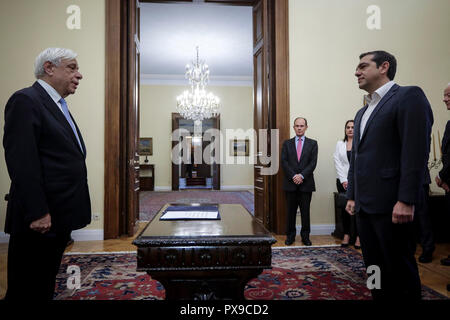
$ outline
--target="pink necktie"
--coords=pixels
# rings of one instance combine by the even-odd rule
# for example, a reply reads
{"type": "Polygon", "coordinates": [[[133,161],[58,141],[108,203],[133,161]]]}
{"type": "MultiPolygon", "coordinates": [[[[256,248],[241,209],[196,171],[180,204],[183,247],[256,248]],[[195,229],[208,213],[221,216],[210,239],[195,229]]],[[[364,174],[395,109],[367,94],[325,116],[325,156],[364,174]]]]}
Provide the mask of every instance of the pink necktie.
{"type": "Polygon", "coordinates": [[[299,138],[297,144],[297,154],[298,162],[300,162],[301,153],[302,149],[302,143],[301,138],[299,138]]]}

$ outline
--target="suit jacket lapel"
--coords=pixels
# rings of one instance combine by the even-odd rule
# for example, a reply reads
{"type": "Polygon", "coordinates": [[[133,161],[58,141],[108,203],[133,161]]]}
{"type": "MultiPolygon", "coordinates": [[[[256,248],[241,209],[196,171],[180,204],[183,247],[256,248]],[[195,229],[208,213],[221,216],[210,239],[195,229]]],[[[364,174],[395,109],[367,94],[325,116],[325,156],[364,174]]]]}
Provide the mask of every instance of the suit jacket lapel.
{"type": "Polygon", "coordinates": [[[299,164],[302,163],[303,159],[305,158],[304,156],[307,152],[307,151],[310,146],[308,139],[308,138],[305,137],[302,147],[301,156],[299,164]]]}
{"type": "MultiPolygon", "coordinates": [[[[73,131],[70,125],[64,115],[56,104],[51,98],[42,86],[38,82],[34,82],[33,86],[38,92],[41,98],[44,105],[62,126],[71,137],[76,146],[79,151],[83,153],[83,152],[80,148],[79,144],[73,131]]],[[[82,141],[81,135],[74,120],[74,123],[79,135],[80,141],[82,141]]],[[[84,149],[84,143],[83,146],[84,149]]]]}
{"type": "Polygon", "coordinates": [[[357,114],[355,117],[354,132],[354,141],[355,149],[357,150],[359,145],[360,139],[360,131],[362,115],[365,113],[368,107],[368,105],[365,105],[357,114]]]}
{"type": "Polygon", "coordinates": [[[297,162],[296,146],[295,141],[295,137],[289,140],[291,141],[290,143],[291,153],[290,153],[295,159],[297,162]]]}
{"type": "Polygon", "coordinates": [[[390,90],[388,91],[375,108],[367,121],[363,134],[361,138],[362,142],[374,118],[379,111],[386,103],[397,91],[399,87],[397,84],[394,84],[390,90]]]}

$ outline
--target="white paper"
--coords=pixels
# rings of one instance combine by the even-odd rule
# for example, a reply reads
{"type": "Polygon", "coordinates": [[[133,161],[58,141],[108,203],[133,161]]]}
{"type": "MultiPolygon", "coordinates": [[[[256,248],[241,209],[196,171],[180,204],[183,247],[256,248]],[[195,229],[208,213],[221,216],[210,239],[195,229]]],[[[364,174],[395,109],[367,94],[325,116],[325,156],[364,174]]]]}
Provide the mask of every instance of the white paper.
{"type": "Polygon", "coordinates": [[[217,219],[218,213],[217,211],[168,211],[160,218],[161,220],[182,219],[217,219]]]}

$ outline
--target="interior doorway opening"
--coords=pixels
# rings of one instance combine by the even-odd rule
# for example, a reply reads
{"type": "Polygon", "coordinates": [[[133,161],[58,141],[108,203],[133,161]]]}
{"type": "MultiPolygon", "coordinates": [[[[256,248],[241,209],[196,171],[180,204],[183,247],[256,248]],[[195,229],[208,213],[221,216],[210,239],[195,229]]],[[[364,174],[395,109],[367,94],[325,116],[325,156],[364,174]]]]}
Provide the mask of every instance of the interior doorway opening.
{"type": "MultiPolygon", "coordinates": [[[[140,56],[139,23],[139,2],[135,0],[106,0],[106,71],[107,85],[105,91],[105,137],[105,180],[104,233],[105,239],[134,234],[138,208],[135,203],[139,192],[139,157],[137,151],[139,135],[139,60],[140,56]]],[[[236,5],[253,6],[253,25],[254,99],[255,110],[254,121],[254,129],[268,129],[269,136],[271,128],[279,130],[279,142],[289,138],[289,109],[288,0],[205,0],[204,2],[225,5],[236,5]]],[[[282,174],[278,173],[272,176],[259,176],[263,163],[254,166],[255,178],[255,217],[259,220],[271,231],[278,233],[284,233],[284,195],[282,191],[282,174]]],[[[144,0],[140,2],[160,2],[144,0]]]]}

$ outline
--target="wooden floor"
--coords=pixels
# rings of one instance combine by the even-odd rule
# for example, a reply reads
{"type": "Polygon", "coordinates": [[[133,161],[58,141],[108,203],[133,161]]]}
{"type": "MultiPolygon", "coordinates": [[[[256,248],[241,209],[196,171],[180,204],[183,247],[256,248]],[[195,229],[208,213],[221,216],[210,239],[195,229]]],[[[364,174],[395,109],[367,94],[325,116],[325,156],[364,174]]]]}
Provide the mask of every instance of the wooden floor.
{"type": "MultiPolygon", "coordinates": [[[[421,280],[423,284],[450,298],[450,293],[446,290],[446,286],[450,283],[450,266],[444,266],[439,263],[441,259],[447,257],[450,253],[450,244],[437,244],[433,257],[433,262],[426,264],[418,263],[421,280]]],[[[90,241],[76,242],[67,248],[66,252],[107,252],[130,251],[136,251],[136,247],[131,243],[134,237],[124,237],[119,239],[100,241],[90,241]]],[[[6,275],[7,253],[7,244],[0,244],[0,300],[6,292],[6,275]]],[[[340,244],[340,240],[327,235],[325,236],[311,236],[312,246],[319,245],[317,246],[340,244]]],[[[272,247],[284,247],[285,236],[278,235],[274,235],[277,241],[272,247]]],[[[298,236],[296,242],[291,246],[302,246],[298,236]]],[[[145,227],[146,223],[140,223],[138,233],[145,227]]],[[[416,256],[421,253],[421,249],[419,245],[416,256]]]]}

